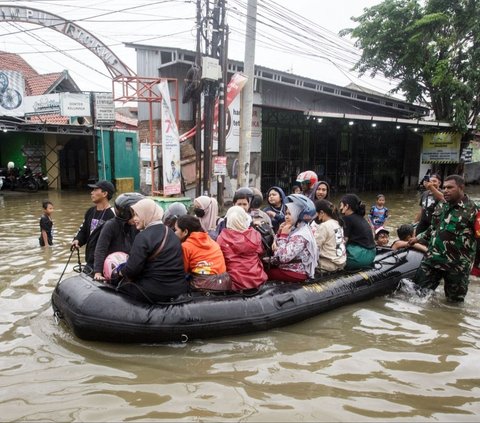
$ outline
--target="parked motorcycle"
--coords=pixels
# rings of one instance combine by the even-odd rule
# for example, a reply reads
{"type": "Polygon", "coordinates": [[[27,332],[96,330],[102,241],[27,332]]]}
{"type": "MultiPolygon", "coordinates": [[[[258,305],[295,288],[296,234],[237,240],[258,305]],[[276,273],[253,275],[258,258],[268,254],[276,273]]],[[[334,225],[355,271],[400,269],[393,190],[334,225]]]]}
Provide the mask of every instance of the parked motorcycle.
{"type": "Polygon", "coordinates": [[[39,188],[38,184],[36,180],[30,167],[24,165],[24,171],[22,175],[17,179],[15,189],[28,191],[29,192],[37,192],[39,188]]]}
{"type": "Polygon", "coordinates": [[[36,172],[34,175],[34,177],[37,183],[39,191],[40,190],[48,190],[49,188],[48,180],[48,176],[42,174],[44,173],[41,172],[36,172]]]}

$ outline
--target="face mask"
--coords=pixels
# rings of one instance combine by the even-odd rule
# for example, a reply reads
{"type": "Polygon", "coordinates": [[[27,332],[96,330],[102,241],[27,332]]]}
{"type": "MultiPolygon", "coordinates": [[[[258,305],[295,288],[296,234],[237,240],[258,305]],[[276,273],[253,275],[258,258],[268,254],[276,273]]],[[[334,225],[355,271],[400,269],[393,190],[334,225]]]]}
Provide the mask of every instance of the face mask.
{"type": "Polygon", "coordinates": [[[205,210],[200,208],[194,208],[194,213],[197,217],[201,218],[205,216],[205,210]]]}

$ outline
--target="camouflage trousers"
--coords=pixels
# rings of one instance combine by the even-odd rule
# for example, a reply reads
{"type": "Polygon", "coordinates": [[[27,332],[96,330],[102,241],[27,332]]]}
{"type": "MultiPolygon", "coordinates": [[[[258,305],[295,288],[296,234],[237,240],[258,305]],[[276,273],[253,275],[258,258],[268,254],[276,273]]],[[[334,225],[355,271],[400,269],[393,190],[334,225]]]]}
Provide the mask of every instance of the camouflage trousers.
{"type": "Polygon", "coordinates": [[[432,267],[422,261],[422,262],[416,273],[414,280],[417,285],[423,288],[434,290],[437,288],[442,278],[444,281],[444,291],[448,300],[458,302],[463,301],[468,291],[469,279],[469,272],[461,272],[449,270],[443,270],[432,267]]]}

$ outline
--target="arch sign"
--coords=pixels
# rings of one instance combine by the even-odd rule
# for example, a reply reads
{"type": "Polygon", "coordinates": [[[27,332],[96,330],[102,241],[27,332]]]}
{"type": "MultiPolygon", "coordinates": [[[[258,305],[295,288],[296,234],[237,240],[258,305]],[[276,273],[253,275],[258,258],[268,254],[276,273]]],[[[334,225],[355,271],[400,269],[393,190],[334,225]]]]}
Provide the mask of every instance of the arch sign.
{"type": "Polygon", "coordinates": [[[78,42],[93,53],[103,61],[114,78],[123,75],[130,76],[135,76],[134,72],[127,67],[108,47],[92,34],[82,28],[74,23],[54,14],[33,8],[25,7],[20,7],[4,5],[0,5],[0,21],[9,22],[9,21],[26,23],[38,25],[49,28],[61,33],[78,42]]]}

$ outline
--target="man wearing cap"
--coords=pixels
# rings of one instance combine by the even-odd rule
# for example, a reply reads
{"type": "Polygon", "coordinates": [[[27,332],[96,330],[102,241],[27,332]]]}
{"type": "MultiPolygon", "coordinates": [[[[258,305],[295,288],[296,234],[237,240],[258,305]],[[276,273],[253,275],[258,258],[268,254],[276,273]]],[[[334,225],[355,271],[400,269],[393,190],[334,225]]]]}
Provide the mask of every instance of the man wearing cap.
{"type": "Polygon", "coordinates": [[[86,211],[83,222],[80,227],[71,245],[71,249],[78,249],[86,244],[85,257],[87,266],[93,269],[95,247],[102,227],[105,222],[115,216],[113,209],[110,205],[109,202],[115,192],[115,188],[111,182],[104,180],[96,183],[88,185],[92,189],[91,194],[91,198],[94,205],[86,211]]]}

